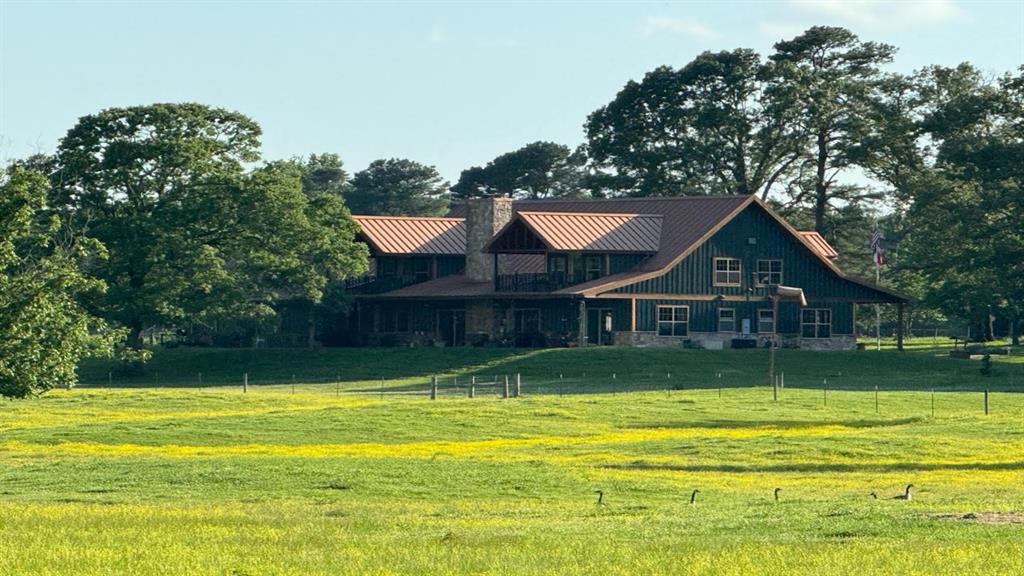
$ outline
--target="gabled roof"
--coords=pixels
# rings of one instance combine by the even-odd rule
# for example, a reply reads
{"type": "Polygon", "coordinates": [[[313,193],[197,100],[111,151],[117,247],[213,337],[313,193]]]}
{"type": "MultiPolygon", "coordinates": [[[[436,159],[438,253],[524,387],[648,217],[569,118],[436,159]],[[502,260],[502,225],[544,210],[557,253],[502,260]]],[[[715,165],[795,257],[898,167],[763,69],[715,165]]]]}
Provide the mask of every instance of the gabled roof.
{"type": "Polygon", "coordinates": [[[465,255],[466,247],[466,231],[464,219],[460,218],[374,216],[362,216],[356,215],[352,217],[359,226],[361,235],[377,254],[400,255],[465,255]]]}
{"type": "MultiPolygon", "coordinates": [[[[662,225],[662,216],[657,214],[553,212],[518,211],[516,217],[528,227],[552,251],[648,253],[655,253],[659,249],[662,225]]],[[[492,239],[491,246],[516,222],[515,218],[492,239]]]]}
{"type": "Polygon", "coordinates": [[[817,231],[811,230],[799,231],[800,236],[810,244],[818,254],[831,260],[838,257],[838,253],[817,231]]]}

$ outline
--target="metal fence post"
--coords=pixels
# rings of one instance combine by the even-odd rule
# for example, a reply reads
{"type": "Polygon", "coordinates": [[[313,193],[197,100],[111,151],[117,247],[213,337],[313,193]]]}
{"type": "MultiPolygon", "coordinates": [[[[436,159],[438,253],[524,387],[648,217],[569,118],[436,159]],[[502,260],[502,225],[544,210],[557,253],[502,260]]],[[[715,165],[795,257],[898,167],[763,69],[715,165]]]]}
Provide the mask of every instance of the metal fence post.
{"type": "Polygon", "coordinates": [[[431,384],[430,397],[431,400],[436,400],[437,392],[437,375],[432,376],[431,384]]]}

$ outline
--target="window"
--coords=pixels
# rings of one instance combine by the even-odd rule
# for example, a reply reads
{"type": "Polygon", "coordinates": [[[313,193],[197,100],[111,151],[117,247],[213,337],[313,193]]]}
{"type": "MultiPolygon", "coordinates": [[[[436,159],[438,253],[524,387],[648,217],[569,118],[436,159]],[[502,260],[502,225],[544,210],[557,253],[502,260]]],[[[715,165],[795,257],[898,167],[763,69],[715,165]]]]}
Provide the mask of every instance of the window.
{"type": "Polygon", "coordinates": [[[567,258],[563,255],[558,255],[556,256],[550,256],[549,261],[549,272],[555,274],[564,274],[567,270],[567,258]]]}
{"type": "Polygon", "coordinates": [[[384,277],[392,277],[397,276],[397,262],[391,258],[380,258],[377,263],[379,276],[384,277]]]}
{"type": "Polygon", "coordinates": [[[761,334],[771,334],[773,330],[774,311],[770,309],[758,310],[758,322],[757,331],[761,334]]]}
{"type": "Polygon", "coordinates": [[[603,274],[603,256],[587,256],[585,259],[585,280],[588,281],[601,277],[603,274]]]}
{"type": "Polygon", "coordinates": [[[734,308],[720,308],[718,311],[718,332],[736,332],[736,312],[734,308]]]}
{"type": "Polygon", "coordinates": [[[782,260],[776,259],[770,259],[768,260],[757,260],[756,282],[758,286],[782,285],[782,260]]]}
{"type": "Polygon", "coordinates": [[[830,338],[831,334],[831,309],[803,309],[801,317],[801,336],[804,338],[830,338]]]}
{"type": "Polygon", "coordinates": [[[514,311],[514,331],[519,334],[535,332],[540,332],[540,309],[518,309],[514,311]]]}
{"type": "Polygon", "coordinates": [[[407,310],[401,309],[384,309],[381,313],[382,332],[388,333],[405,332],[409,332],[409,315],[407,310]]]}
{"type": "Polygon", "coordinates": [[[741,286],[741,260],[734,258],[714,258],[714,280],[713,284],[716,286],[741,286]]]}
{"type": "Polygon", "coordinates": [[[416,258],[411,261],[412,275],[415,282],[422,282],[431,278],[431,264],[430,260],[423,258],[416,258]]]}
{"type": "Polygon", "coordinates": [[[657,306],[658,319],[657,328],[659,336],[686,336],[688,333],[688,306],[657,306]]]}

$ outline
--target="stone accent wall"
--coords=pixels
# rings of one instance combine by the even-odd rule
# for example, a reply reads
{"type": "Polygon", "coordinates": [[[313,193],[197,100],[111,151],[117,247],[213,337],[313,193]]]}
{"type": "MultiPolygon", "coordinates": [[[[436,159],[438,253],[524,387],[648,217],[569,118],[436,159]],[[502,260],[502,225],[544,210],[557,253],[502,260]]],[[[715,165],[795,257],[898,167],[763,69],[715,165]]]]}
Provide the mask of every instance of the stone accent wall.
{"type": "Polygon", "coordinates": [[[512,199],[501,197],[499,198],[490,198],[468,199],[466,205],[466,262],[465,273],[468,278],[475,281],[494,281],[494,260],[493,255],[482,252],[483,248],[491,241],[497,231],[510,221],[512,214],[512,199]]]}
{"type": "Polygon", "coordinates": [[[495,336],[496,328],[495,312],[492,300],[468,300],[466,304],[465,312],[466,316],[466,340],[468,344],[490,340],[495,336]]]}
{"type": "MultiPolygon", "coordinates": [[[[613,341],[614,345],[638,347],[682,347],[687,340],[691,341],[697,346],[705,346],[709,343],[721,343],[723,348],[729,348],[735,335],[724,333],[706,333],[692,332],[688,337],[660,337],[654,332],[640,332],[618,331],[613,334],[613,341]]],[[[829,339],[804,339],[797,336],[787,336],[783,335],[782,344],[784,348],[796,348],[812,350],[856,350],[856,338],[851,335],[836,335],[829,339]]]]}

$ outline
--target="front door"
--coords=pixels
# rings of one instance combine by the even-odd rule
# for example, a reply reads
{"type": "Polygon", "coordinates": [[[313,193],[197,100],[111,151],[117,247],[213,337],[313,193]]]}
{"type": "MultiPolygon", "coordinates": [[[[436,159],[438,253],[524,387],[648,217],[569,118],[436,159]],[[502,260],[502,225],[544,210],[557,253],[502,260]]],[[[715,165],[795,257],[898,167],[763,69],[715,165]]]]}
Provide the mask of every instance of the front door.
{"type": "Polygon", "coordinates": [[[612,310],[600,308],[588,308],[587,313],[587,331],[588,343],[592,345],[610,345],[612,342],[612,310]]]}
{"type": "Polygon", "coordinates": [[[465,346],[465,310],[442,310],[438,312],[438,336],[440,340],[444,341],[447,346],[465,346]]]}

